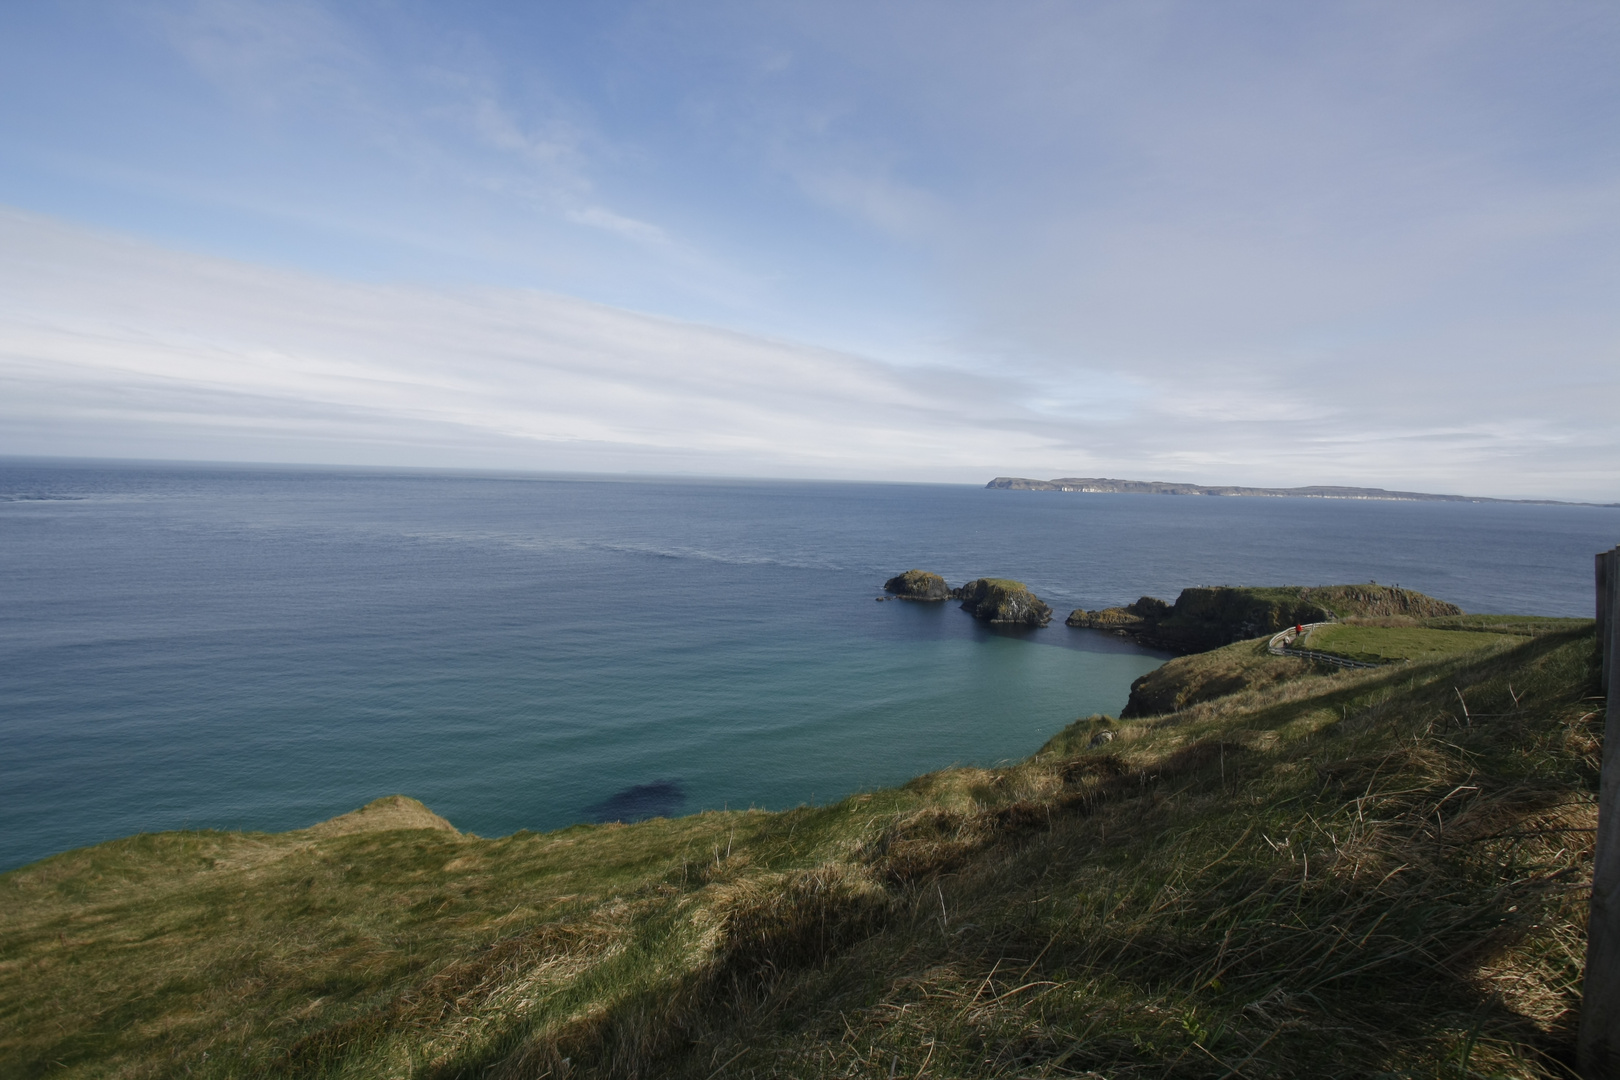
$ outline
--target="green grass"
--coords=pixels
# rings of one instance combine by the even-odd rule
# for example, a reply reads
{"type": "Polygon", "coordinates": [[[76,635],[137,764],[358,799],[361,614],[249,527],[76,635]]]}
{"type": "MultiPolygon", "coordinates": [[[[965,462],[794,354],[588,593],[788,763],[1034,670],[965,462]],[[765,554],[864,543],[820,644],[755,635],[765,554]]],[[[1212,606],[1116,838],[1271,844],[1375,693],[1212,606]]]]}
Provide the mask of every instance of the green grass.
{"type": "Polygon", "coordinates": [[[1467,630],[1532,636],[1578,630],[1590,625],[1593,621],[1588,619],[1540,616],[1500,615],[1466,615],[1435,617],[1422,620],[1422,626],[1439,629],[1467,630]]]}
{"type": "Polygon", "coordinates": [[[1372,663],[1433,660],[1482,649],[1509,647],[1512,641],[1498,633],[1416,627],[1390,627],[1336,624],[1314,628],[1293,646],[1372,663]]]}
{"type": "Polygon", "coordinates": [[[432,829],[279,834],[175,833],[135,837],[55,857],[0,876],[0,1075],[93,1077],[946,1076],[1023,1077],[1566,1077],[1579,982],[1601,724],[1590,623],[1531,636],[1493,635],[1498,647],[1361,672],[1320,671],[1300,661],[1257,658],[1248,642],[1212,662],[1250,673],[1167,714],[1079,721],[1028,761],[1000,769],[952,769],[820,809],[725,813],[485,840],[432,829]],[[1093,749],[1089,737],[1105,727],[1117,737],[1093,749]]]}

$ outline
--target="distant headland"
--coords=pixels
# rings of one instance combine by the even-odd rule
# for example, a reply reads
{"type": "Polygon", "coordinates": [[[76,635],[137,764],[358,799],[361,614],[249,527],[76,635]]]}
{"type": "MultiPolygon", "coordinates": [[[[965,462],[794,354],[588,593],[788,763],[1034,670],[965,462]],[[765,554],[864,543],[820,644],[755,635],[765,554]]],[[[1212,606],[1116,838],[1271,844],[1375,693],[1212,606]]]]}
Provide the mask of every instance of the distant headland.
{"type": "Polygon", "coordinates": [[[1286,488],[1222,486],[1099,478],[1060,478],[1046,481],[1014,477],[996,477],[985,486],[990,489],[1100,493],[1300,498],[1481,503],[1512,503],[1546,505],[1580,505],[1618,507],[1620,503],[1587,503],[1548,499],[1512,499],[1385,490],[1387,489],[1321,485],[1286,488]]]}

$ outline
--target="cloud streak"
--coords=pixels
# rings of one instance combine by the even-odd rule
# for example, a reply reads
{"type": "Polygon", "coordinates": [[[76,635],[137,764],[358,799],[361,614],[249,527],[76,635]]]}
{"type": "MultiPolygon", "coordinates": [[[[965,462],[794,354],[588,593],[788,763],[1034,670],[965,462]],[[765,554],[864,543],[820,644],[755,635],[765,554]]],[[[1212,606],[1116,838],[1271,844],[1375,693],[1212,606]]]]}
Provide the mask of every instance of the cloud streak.
{"type": "Polygon", "coordinates": [[[1053,440],[1038,430],[1017,431],[1024,410],[997,384],[959,374],[905,370],[845,354],[631,313],[564,297],[511,289],[438,290],[345,283],[155,249],[17,215],[0,216],[0,282],[7,299],[0,308],[0,375],[10,387],[1,410],[9,452],[71,453],[86,443],[128,454],[150,446],[187,456],[234,456],[277,445],[283,457],[345,445],[370,460],[433,462],[449,447],[460,461],[505,466],[791,473],[846,476],[959,474],[998,452],[1036,449],[1053,440]]]}

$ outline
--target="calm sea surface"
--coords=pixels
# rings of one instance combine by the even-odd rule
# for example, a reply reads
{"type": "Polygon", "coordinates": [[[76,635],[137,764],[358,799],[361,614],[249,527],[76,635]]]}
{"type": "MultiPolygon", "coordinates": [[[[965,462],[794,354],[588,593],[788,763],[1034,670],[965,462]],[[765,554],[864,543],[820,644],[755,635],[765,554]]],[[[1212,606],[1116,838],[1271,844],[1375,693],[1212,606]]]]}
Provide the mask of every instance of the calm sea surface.
{"type": "Polygon", "coordinates": [[[1590,615],[1592,553],[1620,542],[1620,511],[1601,508],[1025,493],[952,486],[620,480],[401,473],[0,463],[0,869],[134,831],[195,827],[298,828],[394,791],[416,796],[463,829],[486,835],[647,814],[824,801],[952,764],[1023,757],[1075,716],[1121,708],[1131,681],[1163,659],[1105,635],[1062,627],[1062,615],[1200,584],[1399,582],[1479,611],[1590,615]],[[951,604],[873,603],[883,578],[910,567],[936,569],[953,584],[988,574],[1023,579],[1059,613],[1049,629],[994,633],[951,604]]]}

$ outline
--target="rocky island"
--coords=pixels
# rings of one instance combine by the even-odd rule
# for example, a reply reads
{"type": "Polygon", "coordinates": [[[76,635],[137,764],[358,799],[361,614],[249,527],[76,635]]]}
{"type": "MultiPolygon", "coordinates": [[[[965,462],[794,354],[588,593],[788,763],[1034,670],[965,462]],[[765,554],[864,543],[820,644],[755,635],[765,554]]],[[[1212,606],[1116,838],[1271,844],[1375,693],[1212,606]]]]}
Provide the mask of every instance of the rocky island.
{"type": "Polygon", "coordinates": [[[913,568],[888,579],[882,588],[894,598],[914,601],[931,602],[955,599],[962,601],[961,607],[981,621],[1044,627],[1050,622],[1053,611],[1022,583],[1011,579],[979,578],[955,589],[950,588],[941,575],[913,568]]]}
{"type": "Polygon", "coordinates": [[[953,597],[963,600],[961,606],[982,621],[1004,624],[1019,624],[1040,627],[1047,626],[1052,616],[1052,610],[1022,583],[1011,579],[981,578],[968,583],[952,593],[953,597]]]}
{"type": "Polygon", "coordinates": [[[946,600],[952,598],[952,591],[942,576],[917,569],[912,569],[888,579],[884,584],[884,590],[900,599],[929,602],[946,600]]]}

